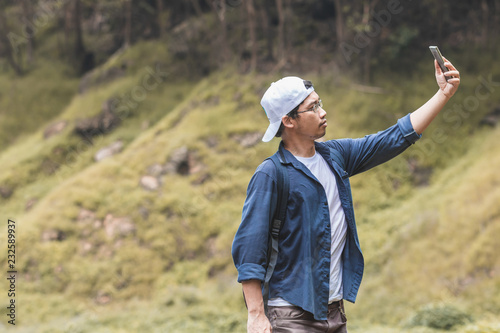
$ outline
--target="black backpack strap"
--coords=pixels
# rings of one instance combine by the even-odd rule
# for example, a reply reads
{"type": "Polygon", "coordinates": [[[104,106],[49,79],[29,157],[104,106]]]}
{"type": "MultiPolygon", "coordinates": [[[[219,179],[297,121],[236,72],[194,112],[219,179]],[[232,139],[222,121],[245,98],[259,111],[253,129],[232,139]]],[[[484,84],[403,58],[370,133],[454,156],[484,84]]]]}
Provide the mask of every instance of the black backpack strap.
{"type": "Polygon", "coordinates": [[[277,154],[275,154],[269,158],[275,165],[277,177],[277,186],[278,198],[276,210],[273,219],[270,232],[271,234],[271,244],[269,257],[263,289],[263,297],[266,316],[268,311],[267,305],[269,297],[269,283],[277,263],[278,253],[278,239],[281,228],[284,222],[287,206],[289,191],[289,184],[288,173],[284,164],[286,163],[283,152],[279,151],[282,161],[280,161],[277,154]]]}

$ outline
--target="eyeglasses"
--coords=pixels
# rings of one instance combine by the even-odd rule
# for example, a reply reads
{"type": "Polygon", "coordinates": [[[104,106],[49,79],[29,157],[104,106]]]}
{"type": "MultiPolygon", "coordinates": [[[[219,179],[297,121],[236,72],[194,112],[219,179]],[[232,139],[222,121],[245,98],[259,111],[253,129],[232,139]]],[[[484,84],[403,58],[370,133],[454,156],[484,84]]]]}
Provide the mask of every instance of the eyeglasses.
{"type": "Polygon", "coordinates": [[[317,113],[318,108],[323,107],[322,101],[321,99],[317,102],[319,103],[314,104],[312,108],[307,110],[301,111],[296,112],[299,114],[300,113],[308,112],[313,111],[311,112],[317,113]]]}

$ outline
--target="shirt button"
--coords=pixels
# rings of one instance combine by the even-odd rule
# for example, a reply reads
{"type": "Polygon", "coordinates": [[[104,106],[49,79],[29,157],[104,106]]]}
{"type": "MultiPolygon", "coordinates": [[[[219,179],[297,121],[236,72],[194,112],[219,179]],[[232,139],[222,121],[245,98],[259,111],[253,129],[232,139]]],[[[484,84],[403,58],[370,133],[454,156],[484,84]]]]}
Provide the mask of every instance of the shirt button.
{"type": "Polygon", "coordinates": [[[328,206],[328,203],[326,202],[324,202],[324,206],[328,206]]]}

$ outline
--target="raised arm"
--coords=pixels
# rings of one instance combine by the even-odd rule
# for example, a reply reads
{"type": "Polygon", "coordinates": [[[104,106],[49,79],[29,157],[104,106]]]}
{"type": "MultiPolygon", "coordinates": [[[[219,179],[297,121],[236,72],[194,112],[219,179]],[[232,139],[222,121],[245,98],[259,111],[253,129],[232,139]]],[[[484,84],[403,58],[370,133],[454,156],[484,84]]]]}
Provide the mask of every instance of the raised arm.
{"type": "Polygon", "coordinates": [[[412,113],[410,117],[413,128],[419,135],[423,132],[437,115],[448,101],[455,93],[460,83],[460,73],[445,57],[445,66],[450,70],[444,74],[435,60],[435,74],[439,89],[437,93],[423,105],[418,109],[412,113]],[[449,76],[453,76],[447,82],[444,75],[449,76]]]}

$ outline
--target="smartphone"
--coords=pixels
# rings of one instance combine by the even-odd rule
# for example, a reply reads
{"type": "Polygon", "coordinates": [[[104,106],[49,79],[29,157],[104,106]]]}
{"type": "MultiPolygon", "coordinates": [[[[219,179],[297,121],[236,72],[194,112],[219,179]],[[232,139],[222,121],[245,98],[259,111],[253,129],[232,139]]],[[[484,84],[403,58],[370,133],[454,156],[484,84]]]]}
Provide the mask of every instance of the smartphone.
{"type": "MultiPolygon", "coordinates": [[[[444,60],[438,47],[436,46],[429,46],[429,48],[434,57],[437,61],[443,73],[444,73],[450,70],[444,65],[444,60]]],[[[453,77],[450,76],[445,76],[446,80],[447,80],[453,77]]]]}

